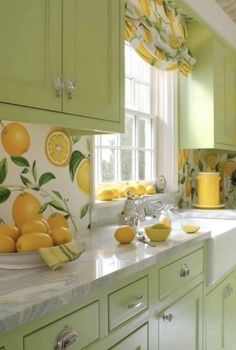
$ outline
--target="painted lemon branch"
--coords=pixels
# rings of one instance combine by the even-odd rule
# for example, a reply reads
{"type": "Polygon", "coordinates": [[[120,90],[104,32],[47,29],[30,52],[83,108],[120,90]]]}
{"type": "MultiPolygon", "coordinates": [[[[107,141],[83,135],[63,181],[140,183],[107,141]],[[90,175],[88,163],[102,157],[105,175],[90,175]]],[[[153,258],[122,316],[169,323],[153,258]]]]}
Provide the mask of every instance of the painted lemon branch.
{"type": "MultiPolygon", "coordinates": [[[[12,192],[15,191],[23,192],[27,190],[31,190],[38,191],[41,196],[45,199],[49,199],[50,200],[43,204],[41,208],[40,213],[44,212],[48,206],[50,206],[60,211],[66,212],[66,217],[70,219],[74,228],[75,232],[77,232],[78,228],[76,224],[68,206],[68,199],[63,198],[60,192],[53,190],[49,191],[42,187],[50,181],[55,179],[55,175],[49,172],[44,173],[38,177],[36,166],[36,161],[33,162],[31,167],[29,163],[26,158],[20,157],[11,157],[11,161],[18,166],[23,168],[20,177],[23,185],[19,184],[4,184],[4,186],[0,186],[0,203],[1,203],[7,200],[12,192]],[[26,174],[31,175],[33,179],[33,181],[24,175],[26,174]]],[[[3,184],[7,176],[8,167],[6,158],[0,161],[0,184],[3,184]]]]}

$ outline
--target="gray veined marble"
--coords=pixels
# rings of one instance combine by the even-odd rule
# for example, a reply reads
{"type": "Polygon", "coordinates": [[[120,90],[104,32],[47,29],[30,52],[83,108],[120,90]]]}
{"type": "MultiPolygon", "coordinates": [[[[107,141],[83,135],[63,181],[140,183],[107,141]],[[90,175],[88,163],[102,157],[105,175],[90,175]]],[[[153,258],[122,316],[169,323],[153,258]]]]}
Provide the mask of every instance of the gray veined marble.
{"type": "Polygon", "coordinates": [[[151,247],[135,240],[132,244],[126,245],[119,245],[115,240],[113,235],[117,226],[112,226],[100,227],[91,231],[85,230],[81,232],[79,242],[85,249],[85,253],[77,260],[67,264],[55,271],[50,270],[46,267],[29,270],[0,270],[0,333],[6,332],[59,308],[63,304],[67,304],[76,299],[84,297],[89,293],[114,282],[119,278],[125,278],[131,274],[150,266],[175,253],[190,246],[194,243],[207,239],[210,235],[209,231],[204,231],[194,235],[189,235],[185,234],[179,229],[174,229],[166,242],[159,244],[155,247],[151,247]]]}

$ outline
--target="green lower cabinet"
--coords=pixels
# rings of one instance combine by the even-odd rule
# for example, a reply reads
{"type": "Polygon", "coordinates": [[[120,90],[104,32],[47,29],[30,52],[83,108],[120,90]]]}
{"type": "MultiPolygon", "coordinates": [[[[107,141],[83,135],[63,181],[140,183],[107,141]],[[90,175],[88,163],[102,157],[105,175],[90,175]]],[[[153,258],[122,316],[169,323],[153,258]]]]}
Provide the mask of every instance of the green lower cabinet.
{"type": "Polygon", "coordinates": [[[206,350],[235,350],[236,338],[236,272],[233,272],[231,275],[207,295],[206,302],[206,350]]]}
{"type": "Polygon", "coordinates": [[[95,302],[87,306],[44,327],[24,337],[24,350],[38,350],[63,349],[70,346],[70,350],[79,350],[84,348],[99,338],[99,302],[95,302]],[[63,343],[64,347],[58,346],[63,343]]]}
{"type": "Polygon", "coordinates": [[[148,327],[146,324],[139,329],[117,344],[113,347],[109,349],[111,350],[148,350],[148,327]]]}
{"type": "Polygon", "coordinates": [[[200,285],[171,305],[162,311],[159,315],[159,350],[169,350],[173,349],[178,350],[202,350],[202,309],[203,287],[200,285]]]}

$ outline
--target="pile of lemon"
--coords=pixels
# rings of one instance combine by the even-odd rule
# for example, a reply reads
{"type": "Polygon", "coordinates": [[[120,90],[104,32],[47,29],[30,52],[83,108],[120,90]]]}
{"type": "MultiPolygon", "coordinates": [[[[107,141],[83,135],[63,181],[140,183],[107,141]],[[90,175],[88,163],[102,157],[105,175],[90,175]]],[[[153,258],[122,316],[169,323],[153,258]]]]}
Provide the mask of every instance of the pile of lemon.
{"type": "Polygon", "coordinates": [[[98,194],[97,199],[98,199],[102,201],[109,201],[114,199],[123,198],[127,198],[130,193],[133,196],[141,196],[145,194],[151,195],[156,194],[156,187],[152,185],[135,184],[133,185],[127,185],[119,189],[118,187],[110,188],[105,188],[101,190],[98,194]]]}
{"type": "Polygon", "coordinates": [[[70,242],[72,240],[73,236],[72,232],[69,230],[67,220],[63,215],[59,213],[55,213],[50,216],[47,220],[43,218],[30,219],[29,221],[24,222],[20,228],[14,225],[8,224],[0,224],[0,253],[28,252],[36,251],[41,248],[49,247],[66,243],[70,242]]]}

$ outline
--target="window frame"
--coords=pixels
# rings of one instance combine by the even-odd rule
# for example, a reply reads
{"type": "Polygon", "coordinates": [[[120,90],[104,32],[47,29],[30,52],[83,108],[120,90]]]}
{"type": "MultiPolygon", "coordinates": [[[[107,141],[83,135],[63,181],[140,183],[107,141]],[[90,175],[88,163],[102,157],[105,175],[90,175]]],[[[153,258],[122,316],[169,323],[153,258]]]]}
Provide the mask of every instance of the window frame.
{"type": "MultiPolygon", "coordinates": [[[[160,175],[164,175],[167,183],[165,193],[173,193],[178,191],[178,172],[177,168],[178,148],[178,72],[164,72],[152,67],[154,71],[154,79],[151,79],[151,111],[153,126],[152,131],[153,145],[153,162],[154,178],[160,175]]],[[[92,203],[102,204],[105,206],[115,205],[125,200],[121,199],[117,200],[108,203],[104,202],[102,203],[96,200],[95,189],[96,191],[95,174],[96,169],[95,150],[95,137],[92,137],[92,199],[91,197],[92,203]]],[[[145,116],[145,113],[126,108],[125,109],[125,113],[138,114],[145,116]]],[[[112,185],[108,181],[107,185],[112,185]]],[[[125,183],[128,181],[122,181],[125,183]]]]}

